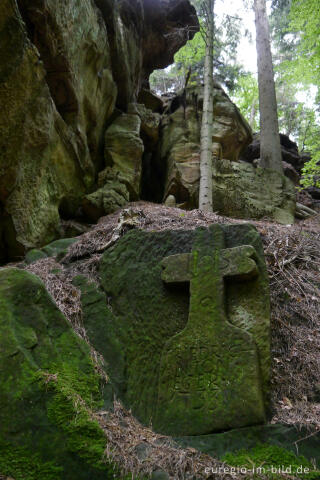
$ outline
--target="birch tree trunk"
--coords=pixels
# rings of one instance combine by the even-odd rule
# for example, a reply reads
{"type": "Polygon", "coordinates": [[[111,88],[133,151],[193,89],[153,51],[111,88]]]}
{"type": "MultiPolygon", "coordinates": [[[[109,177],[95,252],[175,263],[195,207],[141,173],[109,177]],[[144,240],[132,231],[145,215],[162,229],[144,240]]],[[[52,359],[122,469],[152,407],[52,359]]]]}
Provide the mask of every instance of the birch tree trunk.
{"type": "Polygon", "coordinates": [[[200,179],[199,202],[199,209],[205,211],[213,212],[212,191],[212,140],[213,118],[213,44],[214,22],[214,0],[204,0],[204,5],[206,12],[206,33],[205,31],[206,45],[205,63],[204,74],[204,93],[203,110],[201,130],[200,157],[200,179]]]}
{"type": "Polygon", "coordinates": [[[256,34],[257,61],[258,69],[259,100],[260,110],[260,149],[261,167],[276,170],[283,174],[282,158],[279,134],[277,107],[274,78],[270,41],[269,24],[266,9],[266,0],[254,0],[256,34]]]}

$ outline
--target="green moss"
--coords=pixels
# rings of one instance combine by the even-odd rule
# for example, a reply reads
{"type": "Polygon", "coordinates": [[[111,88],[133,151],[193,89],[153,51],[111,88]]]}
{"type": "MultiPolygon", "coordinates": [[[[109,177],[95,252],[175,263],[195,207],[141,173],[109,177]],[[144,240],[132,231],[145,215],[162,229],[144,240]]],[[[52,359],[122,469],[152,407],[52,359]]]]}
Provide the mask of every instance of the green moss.
{"type": "MultiPolygon", "coordinates": [[[[265,418],[262,394],[260,384],[260,375],[256,348],[251,335],[228,322],[224,302],[225,289],[224,274],[230,272],[239,275],[248,271],[248,258],[242,259],[244,248],[224,249],[225,245],[224,233],[220,225],[214,225],[209,228],[198,231],[190,259],[190,290],[191,294],[188,323],[184,330],[168,341],[163,351],[160,369],[158,409],[154,423],[160,430],[170,434],[192,435],[200,432],[204,434],[225,429],[264,422],[265,418]],[[226,265],[223,263],[226,252],[231,260],[226,265]]],[[[173,256],[175,275],[185,281],[183,269],[186,265],[185,255],[181,256],[173,256]],[[183,264],[177,269],[177,261],[180,257],[183,264]]]]}
{"type": "MultiPolygon", "coordinates": [[[[188,295],[186,291],[167,290],[161,279],[161,262],[168,254],[191,252],[193,232],[181,232],[178,237],[175,231],[150,233],[132,231],[119,240],[115,246],[104,253],[100,268],[103,287],[108,297],[112,299],[112,313],[108,315],[105,326],[105,333],[115,340],[112,345],[109,339],[110,348],[103,350],[105,360],[112,370],[111,378],[124,404],[132,409],[134,415],[148,425],[154,418],[154,412],[157,402],[159,366],[163,347],[170,338],[184,328],[188,317],[188,295]],[[113,366],[121,368],[121,375],[117,372],[113,366]],[[119,358],[120,362],[115,363],[115,358],[119,358]]],[[[97,341],[93,343],[101,351],[97,341]]],[[[89,330],[89,339],[94,338],[89,330]]]]}
{"type": "Polygon", "coordinates": [[[302,479],[315,480],[319,480],[320,471],[314,469],[313,465],[303,456],[297,456],[293,453],[283,448],[273,445],[263,444],[260,444],[249,450],[242,449],[234,453],[227,453],[221,460],[234,467],[243,467],[249,469],[257,468],[261,467],[269,479],[276,480],[281,478],[278,472],[282,472],[296,474],[302,479]],[[305,472],[307,468],[309,472],[305,472]]]}
{"type": "MultiPolygon", "coordinates": [[[[73,480],[86,480],[91,477],[97,480],[113,478],[118,469],[103,457],[106,446],[106,438],[102,429],[94,418],[92,413],[102,406],[103,401],[100,389],[100,378],[96,373],[91,359],[88,345],[75,334],[46,291],[42,282],[35,276],[27,272],[16,269],[3,269],[0,274],[0,442],[10,445],[12,461],[10,475],[28,480],[30,477],[18,477],[20,470],[20,457],[17,453],[19,448],[35,452],[35,463],[47,466],[47,462],[54,462],[55,466],[63,468],[64,479],[73,480]]],[[[38,474],[38,479],[47,477],[38,474]]]]}
{"type": "Polygon", "coordinates": [[[27,264],[31,264],[41,259],[49,257],[55,257],[59,260],[64,257],[67,253],[68,249],[71,245],[77,241],[77,238],[72,238],[68,239],[62,239],[52,242],[40,249],[33,249],[28,252],[25,257],[25,261],[27,264]]]}
{"type": "Polygon", "coordinates": [[[48,418],[52,423],[56,425],[66,434],[67,442],[67,447],[71,452],[76,453],[90,465],[96,468],[106,470],[106,464],[104,460],[104,451],[106,447],[106,439],[100,426],[97,421],[93,420],[92,412],[102,404],[99,392],[99,378],[94,374],[85,374],[77,369],[73,369],[69,364],[64,364],[53,368],[49,374],[41,372],[42,381],[44,386],[54,392],[53,396],[49,401],[47,405],[48,418]]]}
{"type": "Polygon", "coordinates": [[[33,249],[28,252],[27,253],[25,257],[25,261],[27,264],[31,264],[39,260],[47,257],[48,256],[46,253],[39,249],[33,249]]]}
{"type": "Polygon", "coordinates": [[[261,444],[274,445],[281,447],[292,453],[297,454],[296,445],[299,445],[299,455],[303,455],[307,459],[320,465],[320,455],[319,446],[320,434],[316,428],[305,427],[298,430],[294,425],[269,424],[229,430],[225,432],[207,435],[194,436],[174,438],[183,448],[190,447],[215,458],[221,458],[228,453],[234,453],[244,449],[246,452],[261,444]]]}
{"type": "Polygon", "coordinates": [[[112,312],[108,307],[105,293],[94,283],[88,281],[85,276],[79,275],[73,279],[73,284],[81,290],[82,318],[84,328],[92,346],[100,353],[107,362],[107,368],[108,376],[111,381],[107,384],[103,385],[104,408],[110,408],[113,404],[114,394],[121,396],[125,390],[125,382],[124,377],[125,373],[125,361],[122,346],[114,333],[113,325],[117,322],[112,312]]]}
{"type": "Polygon", "coordinates": [[[58,480],[62,478],[61,475],[63,471],[62,467],[58,466],[53,462],[43,462],[40,457],[40,456],[20,447],[16,447],[7,443],[0,442],[0,471],[3,475],[14,476],[15,480],[58,480]]]}
{"type": "Polygon", "coordinates": [[[46,255],[50,257],[57,256],[58,260],[64,257],[67,253],[68,249],[71,245],[77,241],[77,238],[68,238],[66,239],[61,239],[57,240],[42,248],[42,250],[46,255]]]}
{"type": "MultiPolygon", "coordinates": [[[[89,337],[111,367],[115,365],[114,358],[121,358],[121,376],[110,375],[112,382],[116,379],[117,392],[122,400],[143,423],[152,425],[157,432],[175,435],[191,433],[195,435],[238,426],[241,418],[235,405],[239,403],[236,393],[240,388],[248,402],[243,402],[246,415],[241,425],[263,422],[264,418],[257,370],[256,345],[258,350],[265,404],[268,405],[270,365],[269,314],[268,303],[268,281],[260,237],[253,227],[246,225],[219,226],[220,235],[225,241],[224,248],[232,248],[243,245],[253,245],[257,253],[258,276],[243,282],[213,282],[204,265],[198,283],[199,292],[206,288],[206,296],[210,298],[216,287],[222,290],[219,305],[213,305],[214,315],[218,320],[221,311],[227,314],[229,322],[228,352],[221,344],[213,345],[213,338],[224,338],[225,329],[221,327],[221,337],[214,334],[215,325],[211,326],[210,311],[206,323],[203,315],[207,309],[193,287],[190,304],[188,281],[182,282],[178,289],[176,285],[166,285],[162,276],[164,258],[181,254],[187,255],[193,252],[193,262],[196,266],[202,257],[213,255],[215,242],[209,230],[204,227],[201,240],[199,231],[175,231],[155,232],[131,231],[104,253],[100,266],[102,285],[108,297],[111,311],[106,317],[105,334],[115,339],[108,349],[101,349],[93,334],[87,329],[89,337]],[[226,395],[220,388],[217,401],[213,398],[212,391],[216,391],[212,376],[213,360],[219,353],[226,358],[216,367],[220,385],[228,385],[228,375],[234,379],[235,393],[225,387],[226,395]],[[185,329],[191,314],[199,319],[196,328],[185,329]],[[217,421],[212,428],[212,412],[217,405],[220,411],[214,415],[217,421]],[[233,369],[237,356],[241,357],[242,364],[233,369]],[[225,405],[233,410],[233,415],[228,415],[229,410],[220,408],[225,405]],[[179,393],[175,389],[175,378],[180,384],[179,393]],[[247,352],[249,348],[252,361],[249,365],[247,352]],[[210,405],[210,414],[203,407],[210,405]],[[232,336],[234,331],[237,336],[237,343],[232,336]],[[228,304],[224,306],[224,292],[228,304]],[[221,410],[227,412],[222,419],[221,410]]],[[[96,302],[88,297],[87,303],[91,311],[96,302]]]]}

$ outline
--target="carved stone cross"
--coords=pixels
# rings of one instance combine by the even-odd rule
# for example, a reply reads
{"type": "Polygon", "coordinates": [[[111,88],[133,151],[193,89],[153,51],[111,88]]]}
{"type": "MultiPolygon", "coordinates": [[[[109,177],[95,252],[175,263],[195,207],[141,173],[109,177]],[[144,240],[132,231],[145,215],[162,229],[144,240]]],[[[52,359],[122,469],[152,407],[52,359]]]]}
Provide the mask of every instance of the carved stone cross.
{"type": "Polygon", "coordinates": [[[207,229],[199,230],[191,254],[172,255],[163,260],[162,280],[169,285],[190,283],[190,302],[188,322],[184,330],[173,337],[168,341],[162,355],[160,368],[158,402],[156,413],[156,424],[165,426],[166,432],[178,435],[193,435],[200,431],[206,433],[265,422],[265,415],[257,350],[251,334],[229,322],[226,299],[228,281],[247,281],[259,274],[255,258],[255,250],[253,246],[247,245],[226,249],[224,245],[224,233],[220,225],[214,225],[207,229]],[[211,247],[207,239],[208,234],[212,237],[211,247]]]}

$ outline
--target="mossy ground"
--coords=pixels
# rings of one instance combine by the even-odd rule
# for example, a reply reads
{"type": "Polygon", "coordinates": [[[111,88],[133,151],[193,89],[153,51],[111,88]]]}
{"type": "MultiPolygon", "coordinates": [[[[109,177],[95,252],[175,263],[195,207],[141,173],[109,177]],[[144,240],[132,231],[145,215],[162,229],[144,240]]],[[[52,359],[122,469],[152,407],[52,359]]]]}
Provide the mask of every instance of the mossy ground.
{"type": "Polygon", "coordinates": [[[281,472],[296,475],[299,479],[318,480],[320,477],[320,471],[315,469],[313,465],[303,456],[297,456],[292,452],[278,446],[266,444],[260,444],[249,450],[242,449],[234,453],[227,453],[221,460],[234,467],[244,467],[245,469],[252,470],[257,472],[254,478],[258,479],[262,472],[271,480],[276,480],[284,477],[278,474],[281,472]]]}

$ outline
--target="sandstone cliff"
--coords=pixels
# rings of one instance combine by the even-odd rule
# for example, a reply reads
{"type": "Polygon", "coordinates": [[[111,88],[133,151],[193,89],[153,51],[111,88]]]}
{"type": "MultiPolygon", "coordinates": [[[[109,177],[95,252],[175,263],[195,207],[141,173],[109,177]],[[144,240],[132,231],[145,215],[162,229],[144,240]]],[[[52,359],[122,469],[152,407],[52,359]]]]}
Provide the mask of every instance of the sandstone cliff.
{"type": "Polygon", "coordinates": [[[42,245],[62,235],[59,217],[69,218],[75,216],[85,194],[94,191],[98,172],[104,168],[104,136],[106,128],[122,111],[126,111],[130,102],[135,102],[142,88],[148,86],[148,75],[156,68],[163,68],[172,62],[174,53],[198,30],[198,22],[194,9],[187,0],[160,1],[155,4],[149,0],[121,1],[110,0],[56,1],[3,0],[0,7],[0,237],[1,261],[21,255],[27,248],[42,245]]]}

